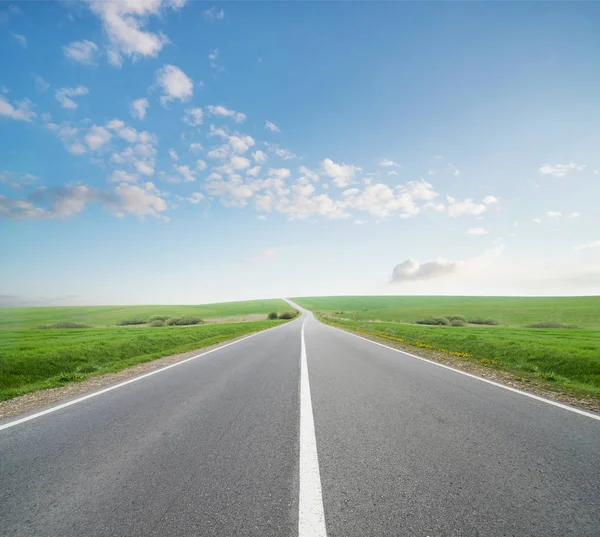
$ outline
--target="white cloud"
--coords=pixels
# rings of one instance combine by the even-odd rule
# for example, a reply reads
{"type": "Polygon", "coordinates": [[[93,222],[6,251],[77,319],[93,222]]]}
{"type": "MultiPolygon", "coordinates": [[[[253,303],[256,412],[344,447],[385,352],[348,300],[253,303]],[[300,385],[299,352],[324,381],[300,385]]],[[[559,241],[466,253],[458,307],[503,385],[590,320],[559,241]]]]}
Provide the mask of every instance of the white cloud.
{"type": "Polygon", "coordinates": [[[196,153],[201,151],[204,149],[201,143],[195,142],[197,143],[191,143],[189,147],[189,150],[196,153]]]}
{"type": "Polygon", "coordinates": [[[592,241],[587,243],[580,244],[573,247],[573,250],[578,251],[595,248],[600,248],[600,240],[596,241],[592,241]]]}
{"type": "Polygon", "coordinates": [[[30,122],[34,118],[36,117],[36,113],[30,109],[32,103],[27,99],[19,101],[14,101],[14,103],[10,103],[6,98],[0,95],[0,116],[5,116],[17,120],[30,122]]]}
{"type": "Polygon", "coordinates": [[[331,159],[327,158],[323,160],[322,165],[323,170],[326,175],[333,179],[334,184],[339,187],[345,187],[355,181],[355,174],[362,171],[362,169],[353,165],[344,164],[344,163],[339,164],[334,162],[331,159]]]}
{"type": "Polygon", "coordinates": [[[448,163],[448,167],[452,170],[452,175],[455,176],[459,176],[461,172],[460,171],[458,168],[451,163],[448,163]]]}
{"type": "Polygon", "coordinates": [[[193,108],[186,109],[183,117],[183,121],[189,125],[193,126],[197,126],[202,124],[204,115],[202,108],[197,107],[193,108]]]}
{"type": "Polygon", "coordinates": [[[401,165],[396,162],[390,159],[383,159],[379,162],[379,166],[386,167],[398,167],[401,165]]]}
{"type": "Polygon", "coordinates": [[[319,180],[319,175],[308,168],[309,167],[303,166],[298,167],[298,171],[302,176],[307,178],[313,182],[318,182],[319,180]]]}
{"type": "Polygon", "coordinates": [[[42,77],[36,74],[31,75],[33,76],[35,83],[36,89],[41,93],[45,93],[43,92],[47,91],[50,86],[50,84],[42,77]]]}
{"type": "Polygon", "coordinates": [[[236,136],[230,136],[228,142],[233,152],[241,154],[246,153],[255,143],[254,139],[248,135],[236,136]]]}
{"type": "Polygon", "coordinates": [[[250,160],[244,157],[239,156],[235,156],[231,158],[230,163],[233,169],[237,171],[239,171],[250,167],[250,160]]]}
{"type": "Polygon", "coordinates": [[[62,47],[64,55],[71,60],[86,65],[91,65],[95,64],[96,57],[98,50],[98,46],[94,42],[87,40],[77,41],[72,42],[67,45],[62,47]]]}
{"type": "Polygon", "coordinates": [[[12,38],[22,47],[25,48],[28,46],[26,37],[24,35],[13,33],[11,33],[12,38]]]}
{"type": "Polygon", "coordinates": [[[193,204],[198,204],[206,197],[200,192],[193,192],[190,197],[187,198],[188,201],[193,204]]]}
{"type": "Polygon", "coordinates": [[[107,60],[108,64],[112,66],[117,68],[121,68],[123,64],[123,57],[117,50],[110,48],[106,51],[107,56],[107,60]]]}
{"type": "Polygon", "coordinates": [[[254,167],[253,167],[246,172],[246,174],[253,177],[257,177],[260,172],[261,168],[260,166],[256,166],[254,167]]]}
{"type": "Polygon", "coordinates": [[[429,183],[423,180],[418,181],[410,181],[407,185],[407,189],[412,198],[416,200],[422,200],[429,201],[433,199],[439,195],[433,190],[433,186],[429,183]]]}
{"type": "Polygon", "coordinates": [[[71,153],[76,155],[80,155],[85,153],[87,151],[86,147],[82,144],[78,142],[76,142],[67,147],[67,150],[71,153]]]}
{"type": "Polygon", "coordinates": [[[267,154],[260,150],[256,150],[252,155],[255,162],[261,164],[267,161],[269,159],[268,158],[267,154]]]}
{"type": "Polygon", "coordinates": [[[217,63],[217,61],[219,57],[219,51],[218,49],[214,49],[209,52],[209,53],[208,57],[210,66],[218,71],[222,72],[226,72],[226,69],[222,66],[217,63]]]}
{"type": "Polygon", "coordinates": [[[168,153],[170,157],[173,161],[178,161],[179,159],[177,152],[175,150],[171,148],[172,149],[169,149],[168,153]]]}
{"type": "Polygon", "coordinates": [[[269,178],[270,177],[282,180],[289,178],[291,174],[290,170],[286,168],[270,168],[268,171],[269,178]]]}
{"type": "Polygon", "coordinates": [[[478,227],[474,228],[469,228],[467,231],[468,234],[477,235],[485,235],[487,234],[487,230],[485,228],[481,227],[478,227]]]}
{"type": "Polygon", "coordinates": [[[277,133],[281,132],[278,126],[273,123],[272,122],[267,120],[266,122],[265,120],[265,128],[268,130],[272,132],[277,132],[277,133]]]}
{"type": "Polygon", "coordinates": [[[572,212],[567,215],[567,218],[572,219],[579,218],[581,216],[580,213],[576,212],[572,212]]]}
{"type": "Polygon", "coordinates": [[[394,212],[399,211],[408,216],[412,216],[418,214],[419,210],[411,193],[401,186],[393,188],[385,184],[379,183],[366,185],[363,190],[356,188],[352,188],[344,191],[342,195],[342,201],[341,205],[345,208],[353,208],[367,212],[379,218],[385,218],[389,216],[394,212]]]}
{"type": "Polygon", "coordinates": [[[131,104],[131,114],[134,118],[142,120],[145,118],[148,107],[149,107],[149,103],[147,98],[141,98],[134,100],[131,104]]]}
{"type": "Polygon", "coordinates": [[[489,205],[499,203],[499,199],[495,196],[491,195],[488,195],[484,197],[482,201],[485,205],[489,205]]]}
{"type": "Polygon", "coordinates": [[[114,170],[108,179],[110,182],[123,183],[137,183],[137,176],[134,174],[128,173],[122,170],[114,170]]]}
{"type": "Polygon", "coordinates": [[[460,267],[460,262],[454,262],[441,259],[424,263],[420,263],[413,259],[409,259],[394,267],[391,278],[391,283],[399,283],[404,281],[423,280],[431,279],[446,276],[456,271],[460,267]]]}
{"type": "Polygon", "coordinates": [[[240,112],[237,112],[222,105],[209,105],[206,107],[208,112],[211,116],[224,117],[228,117],[233,118],[235,122],[240,123],[246,120],[246,115],[240,112]]]}
{"type": "Polygon", "coordinates": [[[104,0],[89,3],[90,8],[100,19],[110,42],[113,55],[124,55],[132,58],[147,57],[156,57],[164,45],[169,42],[167,36],[162,33],[154,33],[144,30],[151,16],[160,16],[161,12],[166,8],[177,10],[185,4],[185,0],[104,0]]]}
{"type": "Polygon", "coordinates": [[[291,151],[289,149],[281,148],[276,144],[272,144],[264,142],[268,149],[280,158],[284,160],[294,159],[299,157],[291,151]]]}
{"type": "Polygon", "coordinates": [[[85,142],[89,149],[93,151],[99,150],[111,140],[112,134],[105,128],[101,126],[93,125],[88,131],[84,137],[85,142]]]}
{"type": "Polygon", "coordinates": [[[560,211],[549,211],[545,214],[550,218],[556,219],[561,217],[562,216],[560,211]]]}
{"type": "Polygon", "coordinates": [[[211,22],[223,20],[225,16],[224,10],[222,9],[219,10],[214,6],[206,10],[205,10],[203,14],[205,19],[211,22]]]}
{"type": "Polygon", "coordinates": [[[176,165],[175,168],[179,174],[180,174],[183,179],[184,182],[193,182],[196,180],[195,171],[191,170],[189,166],[185,165],[176,165]]]}
{"type": "Polygon", "coordinates": [[[560,178],[565,176],[573,172],[582,171],[586,166],[572,162],[567,164],[554,164],[556,165],[546,164],[539,168],[539,172],[544,175],[551,175],[560,178]]]}
{"type": "Polygon", "coordinates": [[[207,163],[203,160],[199,159],[196,166],[197,170],[202,171],[206,170],[207,168],[207,163]]]}
{"type": "Polygon", "coordinates": [[[165,105],[169,102],[175,100],[185,101],[192,97],[193,93],[193,81],[180,69],[173,65],[167,64],[156,72],[156,76],[157,84],[162,88],[163,94],[160,99],[161,104],[165,105]]]}
{"type": "Polygon", "coordinates": [[[74,110],[78,107],[78,103],[74,102],[73,98],[89,94],[89,91],[87,87],[80,85],[73,88],[63,88],[56,90],[55,95],[56,100],[59,102],[62,108],[74,110]]]}
{"type": "Polygon", "coordinates": [[[474,202],[472,199],[466,199],[462,201],[458,201],[448,195],[447,198],[448,204],[447,209],[448,215],[452,217],[457,217],[465,215],[476,216],[481,214],[486,211],[486,205],[474,202]]]}
{"type": "Polygon", "coordinates": [[[123,183],[115,188],[116,201],[109,203],[109,207],[115,212],[116,216],[122,217],[126,213],[142,217],[147,216],[160,217],[160,213],[164,212],[168,207],[166,202],[150,181],[143,186],[134,185],[123,183]]]}

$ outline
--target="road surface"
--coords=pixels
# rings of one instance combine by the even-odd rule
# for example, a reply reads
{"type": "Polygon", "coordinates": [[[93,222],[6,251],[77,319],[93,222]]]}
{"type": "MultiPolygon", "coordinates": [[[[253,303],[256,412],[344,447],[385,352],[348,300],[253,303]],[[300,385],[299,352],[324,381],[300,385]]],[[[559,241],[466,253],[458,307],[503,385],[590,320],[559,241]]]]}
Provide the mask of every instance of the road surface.
{"type": "Polygon", "coordinates": [[[319,324],[309,313],[299,319],[99,395],[26,421],[0,423],[0,536],[98,536],[339,537],[394,536],[520,536],[600,536],[600,421],[490,384],[319,324]]]}

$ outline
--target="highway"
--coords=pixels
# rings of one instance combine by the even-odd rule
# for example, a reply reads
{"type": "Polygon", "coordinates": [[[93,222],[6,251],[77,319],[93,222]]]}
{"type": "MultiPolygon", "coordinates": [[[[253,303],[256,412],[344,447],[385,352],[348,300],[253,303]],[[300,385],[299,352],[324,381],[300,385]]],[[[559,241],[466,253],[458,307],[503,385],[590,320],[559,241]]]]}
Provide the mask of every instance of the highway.
{"type": "Polygon", "coordinates": [[[109,391],[29,419],[0,422],[0,535],[13,537],[126,536],[310,537],[429,536],[599,537],[600,533],[600,420],[481,381],[319,323],[307,311],[300,318],[109,391]]]}

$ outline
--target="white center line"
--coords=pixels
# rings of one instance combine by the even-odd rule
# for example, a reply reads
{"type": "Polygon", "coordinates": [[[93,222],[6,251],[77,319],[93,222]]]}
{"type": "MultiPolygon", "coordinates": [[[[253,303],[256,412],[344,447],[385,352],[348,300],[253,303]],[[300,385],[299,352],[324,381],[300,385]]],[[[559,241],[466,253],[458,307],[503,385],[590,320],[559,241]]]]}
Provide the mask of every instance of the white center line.
{"type": "Polygon", "coordinates": [[[308,372],[304,333],[305,321],[303,321],[301,332],[301,375],[300,398],[300,445],[299,468],[299,537],[326,537],[326,532],[318,458],[308,372]]]}

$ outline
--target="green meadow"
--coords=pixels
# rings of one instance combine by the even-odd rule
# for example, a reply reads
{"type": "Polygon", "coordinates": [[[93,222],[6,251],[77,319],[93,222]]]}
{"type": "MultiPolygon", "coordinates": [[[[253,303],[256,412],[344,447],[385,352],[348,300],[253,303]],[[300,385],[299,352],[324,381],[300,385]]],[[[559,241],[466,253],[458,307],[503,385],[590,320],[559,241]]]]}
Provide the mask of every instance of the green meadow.
{"type": "Polygon", "coordinates": [[[286,321],[266,319],[269,312],[283,313],[291,309],[281,299],[189,306],[58,307],[0,308],[0,401],[41,389],[57,387],[70,382],[80,381],[95,375],[119,371],[133,365],[153,360],[164,356],[206,347],[278,325],[286,321]],[[144,321],[156,316],[201,317],[209,322],[187,326],[166,326],[152,327],[147,324],[122,327],[116,326],[119,321],[136,318],[144,321]],[[92,328],[40,329],[36,326],[66,322],[90,324],[92,328]],[[210,322],[224,318],[227,322],[210,322]],[[249,316],[257,320],[244,321],[249,316]]]}

